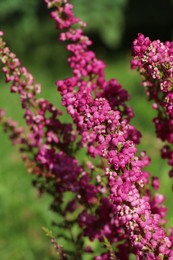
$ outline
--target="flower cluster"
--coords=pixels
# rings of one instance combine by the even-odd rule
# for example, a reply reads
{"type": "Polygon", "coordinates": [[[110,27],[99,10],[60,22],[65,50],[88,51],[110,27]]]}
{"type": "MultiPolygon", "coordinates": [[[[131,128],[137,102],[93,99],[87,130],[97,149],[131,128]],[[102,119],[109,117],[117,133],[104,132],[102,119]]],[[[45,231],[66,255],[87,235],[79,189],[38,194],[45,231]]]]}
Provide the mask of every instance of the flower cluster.
{"type": "Polygon", "coordinates": [[[145,158],[136,156],[136,148],[135,143],[139,142],[139,135],[135,128],[128,124],[132,114],[131,110],[125,109],[124,102],[127,98],[124,91],[120,91],[125,95],[119,96],[113,96],[120,87],[118,83],[112,80],[106,82],[104,75],[105,64],[98,60],[93,52],[87,48],[92,42],[80,31],[83,25],[81,21],[76,22],[72,12],[72,5],[63,0],[57,7],[58,20],[56,16],[52,16],[56,23],[57,29],[67,29],[60,34],[60,40],[67,40],[72,42],[67,45],[67,49],[72,53],[68,60],[73,73],[71,78],[57,82],[58,89],[62,96],[62,104],[67,107],[67,111],[71,116],[81,137],[81,144],[88,149],[88,154],[92,157],[98,156],[102,158],[104,163],[103,167],[108,178],[108,182],[110,189],[110,200],[114,206],[114,218],[118,218],[119,221],[128,234],[128,237],[133,247],[138,258],[143,259],[144,256],[153,259],[158,259],[161,257],[169,257],[173,256],[173,251],[170,250],[171,243],[165,232],[160,226],[162,215],[160,211],[154,212],[153,207],[149,193],[141,192],[141,190],[148,182],[149,175],[141,170],[149,163],[145,158]]]}
{"type": "MultiPolygon", "coordinates": [[[[116,225],[112,222],[113,206],[106,197],[108,192],[106,188],[105,180],[101,180],[100,175],[103,170],[101,165],[94,166],[90,161],[80,163],[74,155],[81,148],[76,141],[77,135],[71,124],[61,123],[60,118],[62,113],[48,101],[38,97],[41,92],[41,86],[34,83],[34,78],[25,67],[21,66],[19,59],[10,50],[6,45],[2,37],[0,40],[0,57],[3,66],[2,70],[5,76],[6,80],[11,86],[10,88],[12,93],[18,93],[21,100],[21,106],[24,111],[24,117],[27,127],[25,128],[18,126],[17,122],[7,118],[4,110],[0,109],[0,120],[5,132],[7,132],[13,144],[19,146],[22,157],[29,172],[36,176],[33,183],[38,189],[40,194],[47,191],[53,198],[50,208],[64,218],[63,227],[71,233],[69,226],[77,224],[80,228],[80,233],[75,240],[71,237],[76,253],[80,250],[80,255],[82,252],[82,247],[85,252],[85,244],[83,241],[83,236],[88,236],[91,241],[97,239],[103,244],[104,237],[108,237],[111,242],[125,242],[119,248],[129,248],[125,251],[121,250],[117,253],[122,256],[130,254],[131,249],[127,244],[127,237],[117,218],[116,225]],[[76,214],[77,218],[72,221],[68,219],[70,215],[76,214]],[[107,207],[108,215],[101,214],[107,207]],[[65,199],[67,192],[73,193],[65,199]]],[[[64,236],[64,230],[58,236],[64,236]]],[[[60,227],[62,223],[56,224],[60,227]]],[[[70,255],[75,253],[69,252],[67,251],[70,255]]]]}
{"type": "MultiPolygon", "coordinates": [[[[34,83],[34,78],[20,63],[16,55],[12,53],[3,40],[3,33],[0,33],[0,59],[2,63],[2,70],[6,78],[6,82],[11,82],[11,92],[19,94],[26,124],[26,129],[18,126],[16,122],[7,118],[4,111],[0,109],[0,122],[5,130],[9,135],[14,145],[19,145],[21,154],[28,170],[36,176],[34,182],[40,193],[47,192],[53,197],[51,207],[59,216],[59,221],[55,224],[58,228],[58,236],[66,239],[69,243],[73,243],[74,251],[72,252],[64,246],[62,259],[82,259],[82,253],[89,253],[95,260],[114,259],[128,259],[131,253],[135,254],[137,259],[173,259],[172,240],[172,229],[169,236],[164,229],[166,214],[166,209],[163,203],[165,197],[161,194],[153,194],[149,188],[150,183],[157,192],[159,188],[159,181],[157,177],[150,178],[150,174],[143,169],[151,162],[144,151],[137,157],[137,145],[140,141],[141,134],[135,127],[130,124],[130,119],[134,116],[133,111],[127,104],[129,96],[116,79],[106,80],[104,72],[105,66],[104,62],[98,59],[93,51],[88,48],[92,43],[90,39],[82,33],[86,24],[74,15],[73,6],[66,0],[45,0],[48,8],[52,8],[51,17],[55,20],[57,29],[61,31],[59,40],[68,42],[67,49],[70,53],[68,60],[72,73],[72,77],[57,81],[57,86],[62,98],[62,103],[66,108],[73,120],[74,125],[60,122],[62,113],[48,101],[37,97],[41,90],[40,85],[34,83]],[[97,240],[108,249],[100,255],[92,248],[92,242],[97,240]],[[77,157],[80,149],[85,151],[87,160],[80,161],[77,157]],[[74,226],[78,230],[74,235],[73,228],[74,226]],[[90,245],[84,238],[89,237],[90,245]]],[[[150,60],[156,63],[159,59],[164,61],[167,67],[172,62],[168,59],[171,52],[171,43],[165,44],[170,52],[168,56],[164,54],[165,50],[162,46],[158,47],[160,54],[153,56],[153,51],[157,52],[158,41],[151,47],[151,41],[140,34],[138,39],[134,43],[134,53],[135,57],[132,63],[133,67],[139,67],[144,74],[143,60],[150,60]]],[[[159,86],[158,82],[163,76],[162,67],[154,68],[150,65],[145,69],[157,82],[156,88],[148,92],[151,98],[158,99],[157,106],[162,106],[167,118],[172,116],[171,99],[171,68],[168,69],[169,74],[159,86]],[[166,99],[156,94],[160,85],[166,99]]],[[[167,131],[162,139],[170,141],[172,137],[171,132],[167,131]]],[[[161,126],[157,127],[157,132],[160,137],[164,134],[161,126]]],[[[171,150],[164,148],[163,157],[167,157],[171,150]]],[[[53,244],[60,246],[54,239],[53,244]]]]}
{"type": "MultiPolygon", "coordinates": [[[[76,140],[76,133],[71,124],[67,123],[61,123],[60,118],[62,113],[48,101],[37,97],[38,84],[34,84],[34,77],[29,73],[25,67],[22,67],[15,54],[11,52],[1,37],[0,42],[0,59],[3,65],[2,70],[5,74],[6,82],[11,83],[11,92],[19,94],[21,101],[21,105],[24,111],[24,117],[27,127],[25,128],[18,126],[17,122],[7,118],[4,110],[0,109],[0,120],[5,132],[7,132],[13,144],[19,146],[22,157],[29,172],[37,176],[33,182],[38,189],[40,194],[47,191],[53,198],[51,206],[52,210],[56,211],[61,217],[67,215],[76,213],[79,217],[72,222],[80,222],[82,214],[89,214],[90,210],[99,210],[102,196],[105,192],[104,184],[98,186],[93,184],[95,178],[92,174],[95,168],[93,164],[89,161],[82,164],[72,155],[79,149],[76,140]],[[69,197],[65,201],[64,197],[67,192],[71,192],[73,195],[69,197]],[[66,207],[64,209],[64,203],[66,203],[66,207]]],[[[104,221],[100,221],[100,227],[99,231],[95,231],[95,237],[97,232],[105,233],[103,229],[105,225],[109,225],[110,220],[109,215],[104,221]]],[[[64,224],[69,228],[71,220],[66,219],[64,224]]],[[[81,228],[81,236],[85,225],[80,224],[81,228]]],[[[101,203],[102,206],[107,202],[103,200],[101,203]]],[[[41,88],[39,85],[39,92],[41,92],[41,88]]],[[[81,238],[80,247],[82,242],[81,238]]]]}
{"type": "MultiPolygon", "coordinates": [[[[115,226],[111,217],[113,213],[113,206],[106,197],[107,193],[106,187],[100,176],[102,171],[101,166],[97,165],[97,169],[90,161],[84,162],[80,166],[80,162],[74,157],[74,153],[80,148],[76,142],[76,134],[71,124],[61,123],[60,118],[62,112],[58,110],[50,103],[46,100],[36,97],[36,94],[33,76],[29,73],[25,67],[21,67],[20,62],[6,45],[1,37],[0,58],[3,66],[2,70],[4,73],[7,82],[11,83],[11,92],[20,94],[21,101],[21,105],[24,110],[24,118],[26,122],[27,128],[20,127],[15,121],[7,118],[4,110],[0,109],[0,120],[5,132],[7,132],[13,144],[19,146],[22,157],[29,172],[37,176],[33,182],[38,189],[40,194],[46,191],[54,197],[50,207],[62,217],[77,214],[78,217],[73,221],[65,219],[63,225],[68,226],[77,223],[81,229],[78,244],[81,250],[82,238],[87,235],[91,241],[97,239],[103,243],[104,237],[108,237],[111,242],[115,242],[126,241],[119,248],[129,248],[125,251],[120,249],[119,255],[125,256],[129,254],[131,249],[127,244],[127,238],[117,218],[115,226]],[[73,194],[66,200],[64,199],[66,192],[70,192],[73,194]],[[101,214],[107,208],[107,215],[101,214]]],[[[77,239],[72,243],[77,244],[77,239]]],[[[85,250],[85,243],[82,248],[85,250]]],[[[61,222],[57,224],[61,227],[61,222]]],[[[75,246],[77,251],[80,249],[75,246]]],[[[41,92],[41,86],[38,91],[41,92]]],[[[65,234],[58,234],[60,236],[65,234]]]]}
{"type": "Polygon", "coordinates": [[[168,142],[162,147],[161,154],[162,158],[168,159],[168,163],[172,168],[169,173],[171,177],[173,174],[173,114],[173,42],[166,41],[168,42],[163,43],[159,40],[152,41],[147,37],[141,34],[138,34],[138,38],[134,40],[132,48],[133,48],[133,58],[131,62],[132,69],[138,69],[143,79],[142,84],[145,88],[148,99],[153,101],[153,109],[157,111],[157,116],[153,119],[157,136],[163,141],[168,142]]]}

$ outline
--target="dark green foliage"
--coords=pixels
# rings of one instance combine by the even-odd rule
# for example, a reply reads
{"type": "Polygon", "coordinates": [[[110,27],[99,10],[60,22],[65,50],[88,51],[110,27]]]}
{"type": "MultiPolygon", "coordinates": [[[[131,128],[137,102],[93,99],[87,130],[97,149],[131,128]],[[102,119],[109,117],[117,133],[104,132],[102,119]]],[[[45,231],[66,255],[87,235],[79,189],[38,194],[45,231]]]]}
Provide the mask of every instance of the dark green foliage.
{"type": "Polygon", "coordinates": [[[11,39],[11,44],[15,45],[19,48],[23,50],[23,51],[26,50],[26,44],[28,44],[32,40],[32,36],[35,32],[39,30],[39,20],[37,14],[38,9],[40,1],[30,0],[31,1],[15,0],[3,0],[1,1],[0,2],[0,16],[1,30],[2,30],[6,31],[8,38],[11,39]]]}
{"type": "Polygon", "coordinates": [[[88,26],[87,27],[87,31],[90,32],[99,34],[100,37],[104,43],[106,45],[109,47],[114,48],[118,46],[120,44],[124,28],[124,12],[128,1],[126,0],[101,0],[103,1],[97,0],[92,1],[84,0],[72,0],[72,3],[74,3],[75,10],[77,14],[80,14],[80,18],[86,22],[87,22],[88,26]]]}

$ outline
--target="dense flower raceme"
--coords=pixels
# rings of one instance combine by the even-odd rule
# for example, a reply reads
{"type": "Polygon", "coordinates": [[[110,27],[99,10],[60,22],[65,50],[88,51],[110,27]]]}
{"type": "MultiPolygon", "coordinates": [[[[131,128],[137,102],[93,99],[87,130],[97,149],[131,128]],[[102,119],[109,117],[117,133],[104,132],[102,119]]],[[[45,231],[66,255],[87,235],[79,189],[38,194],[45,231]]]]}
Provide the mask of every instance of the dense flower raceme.
{"type": "MultiPolygon", "coordinates": [[[[115,95],[114,99],[111,92],[109,96],[109,87],[113,93],[117,86],[117,81],[112,81],[106,82],[104,76],[104,63],[97,59],[92,51],[88,51],[88,47],[92,42],[84,35],[81,28],[85,25],[80,20],[75,18],[72,9],[72,5],[65,1],[51,1],[47,0],[48,7],[54,7],[55,9],[51,14],[52,18],[56,21],[56,27],[64,30],[60,35],[60,41],[70,40],[67,49],[72,53],[68,61],[73,73],[73,77],[56,83],[62,96],[62,102],[73,119],[81,136],[81,145],[88,147],[88,153],[93,157],[99,156],[103,159],[105,172],[108,177],[110,189],[110,198],[114,206],[114,217],[118,217],[119,220],[128,234],[130,242],[134,249],[136,254],[139,259],[169,259],[173,259],[173,252],[171,249],[171,242],[160,225],[161,221],[161,215],[165,217],[164,211],[160,212],[153,212],[152,204],[150,194],[143,189],[148,182],[148,173],[142,172],[142,168],[148,164],[146,157],[136,157],[136,151],[135,142],[138,142],[137,133],[134,128],[131,136],[130,133],[131,127],[129,123],[130,112],[124,118],[124,109],[121,113],[121,103],[115,95]]],[[[162,200],[162,196],[158,196],[162,200]]]]}
{"type": "Polygon", "coordinates": [[[161,154],[162,158],[168,159],[168,163],[172,168],[170,171],[170,176],[173,176],[173,42],[168,42],[163,43],[159,40],[152,41],[147,37],[141,34],[138,34],[138,38],[134,40],[133,45],[133,58],[131,62],[132,69],[138,69],[143,79],[142,84],[145,88],[148,99],[153,101],[153,109],[157,111],[157,116],[153,120],[155,127],[157,136],[163,141],[168,142],[162,147],[161,154]]]}
{"type": "MultiPolygon", "coordinates": [[[[94,176],[95,167],[91,162],[82,167],[73,156],[74,151],[77,147],[73,147],[75,143],[75,133],[72,129],[72,125],[68,124],[62,124],[58,118],[62,113],[46,100],[37,98],[36,95],[38,88],[41,93],[41,88],[34,84],[34,79],[27,69],[21,66],[20,62],[17,58],[9,49],[1,37],[0,52],[0,56],[3,66],[3,71],[6,78],[6,82],[11,82],[11,92],[20,94],[21,104],[25,112],[25,118],[28,129],[26,130],[18,125],[15,121],[7,118],[4,111],[0,109],[0,121],[4,129],[9,135],[11,140],[14,145],[20,145],[20,152],[28,170],[39,177],[34,182],[41,192],[46,191],[53,196],[52,209],[62,215],[77,211],[79,217],[72,223],[78,222],[86,237],[87,235],[91,240],[98,239],[102,242],[105,235],[112,242],[126,241],[119,247],[120,251],[118,254],[124,258],[130,253],[131,249],[128,245],[126,236],[117,218],[116,224],[111,217],[113,213],[113,206],[106,197],[107,193],[105,185],[100,179],[100,175],[94,176]],[[71,201],[69,200],[64,213],[60,206],[63,201],[63,194],[68,191],[75,193],[71,201]],[[106,209],[108,214],[100,214],[106,209]],[[95,181],[95,185],[91,184],[95,181]]],[[[99,175],[102,170],[97,164],[97,171],[99,175]]]]}
{"type": "MultiPolygon", "coordinates": [[[[110,241],[118,242],[127,238],[118,220],[115,226],[112,222],[111,216],[113,207],[105,196],[107,196],[105,184],[100,182],[99,175],[101,170],[97,164],[97,173],[94,177],[95,166],[91,162],[87,162],[81,165],[73,155],[75,150],[77,150],[77,144],[75,143],[76,135],[71,124],[61,123],[59,118],[62,113],[46,100],[42,99],[36,97],[37,90],[41,91],[40,86],[34,84],[34,80],[31,74],[25,68],[20,65],[20,62],[14,54],[9,49],[1,37],[0,44],[0,57],[3,67],[2,69],[6,77],[6,81],[11,83],[11,92],[20,94],[21,104],[25,112],[24,117],[28,128],[19,127],[16,122],[6,117],[4,110],[0,109],[0,122],[3,126],[4,130],[9,134],[11,140],[14,145],[19,145],[23,160],[24,160],[28,171],[39,177],[33,182],[38,188],[41,193],[45,191],[53,196],[53,200],[51,208],[64,218],[76,212],[77,218],[73,220],[64,219],[63,225],[68,227],[73,224],[78,223],[81,228],[80,236],[74,241],[77,252],[82,252],[82,238],[84,234],[92,240],[98,239],[102,242],[104,236],[108,237],[110,241]],[[72,192],[73,194],[68,201],[64,201],[64,196],[66,192],[72,192]],[[108,214],[106,216],[100,213],[107,207],[108,214]],[[76,247],[77,239],[80,240],[78,244],[79,248],[76,247]],[[90,228],[97,225],[97,228],[90,228]],[[64,202],[67,205],[64,207],[64,202]]],[[[80,255],[74,255],[80,259],[80,255]]],[[[119,253],[124,255],[123,250],[119,253]]],[[[63,223],[58,223],[59,227],[63,223]]],[[[126,243],[125,248],[129,248],[126,243]]],[[[63,231],[61,235],[65,236],[63,231]]],[[[128,250],[126,250],[125,255],[127,254],[128,250]]],[[[85,243],[83,246],[85,251],[85,243]]],[[[119,248],[123,248],[122,244],[119,248]]]]}
{"type": "MultiPolygon", "coordinates": [[[[60,41],[71,41],[66,48],[72,53],[68,60],[73,73],[71,78],[57,82],[58,88],[62,96],[62,101],[68,112],[72,117],[77,129],[74,131],[71,124],[65,124],[60,121],[61,112],[46,100],[37,98],[36,94],[41,91],[40,86],[34,83],[32,75],[28,73],[27,69],[21,66],[19,61],[0,37],[0,56],[3,66],[3,71],[6,77],[6,81],[11,83],[11,91],[19,94],[21,98],[21,103],[25,113],[24,117],[28,128],[25,130],[6,117],[4,111],[0,109],[0,121],[5,131],[9,134],[13,144],[18,144],[28,170],[38,176],[35,184],[41,192],[45,191],[52,195],[53,201],[51,206],[62,218],[62,223],[55,223],[59,227],[63,227],[63,231],[60,235],[68,241],[72,242],[76,252],[66,252],[70,254],[71,259],[81,259],[84,251],[92,254],[92,248],[85,247],[84,236],[88,236],[90,240],[106,241],[108,252],[94,258],[98,260],[107,259],[128,259],[131,252],[136,254],[137,259],[173,259],[172,243],[173,231],[168,238],[164,230],[166,208],[162,204],[165,198],[160,194],[153,195],[147,186],[150,180],[149,173],[141,170],[150,162],[144,151],[138,158],[136,154],[136,146],[139,142],[140,134],[134,127],[129,124],[130,120],[133,116],[133,111],[125,103],[128,99],[128,94],[115,79],[105,80],[104,72],[105,64],[96,58],[95,54],[88,48],[92,43],[83,33],[84,23],[74,16],[72,5],[65,0],[46,0],[47,6],[55,9],[50,14],[56,22],[57,28],[64,31],[60,34],[60,41]],[[82,146],[87,148],[89,157],[100,157],[100,161],[79,164],[75,154],[82,146]],[[80,229],[75,238],[71,226],[77,224],[80,229]],[[73,195],[65,199],[65,193],[70,191],[73,195]],[[116,252],[111,248],[111,244],[116,246],[116,252]],[[70,230],[67,234],[63,233],[65,228],[70,230]],[[79,133],[82,139],[77,138],[79,133]],[[73,235],[69,239],[69,234],[73,235]]],[[[159,187],[159,182],[157,178],[152,178],[152,185],[157,191],[159,187]]]]}
{"type": "MultiPolygon", "coordinates": [[[[0,110],[0,120],[5,130],[9,135],[11,140],[14,145],[20,145],[20,150],[28,171],[33,173],[39,177],[34,182],[41,192],[46,191],[53,196],[52,209],[63,215],[66,213],[77,211],[79,217],[73,222],[77,221],[84,232],[83,234],[92,240],[97,239],[103,241],[104,237],[107,237],[111,243],[124,242],[118,246],[119,252],[116,254],[121,258],[126,259],[132,250],[129,245],[127,237],[118,218],[112,218],[114,207],[107,198],[107,191],[105,185],[100,177],[100,172],[103,171],[101,166],[97,165],[97,177],[93,176],[95,169],[94,165],[90,163],[82,168],[73,156],[74,151],[78,147],[73,147],[75,143],[75,134],[70,124],[62,124],[59,119],[62,113],[46,100],[42,99],[36,97],[37,92],[41,93],[41,86],[35,85],[33,76],[28,72],[26,68],[21,66],[15,54],[11,53],[9,49],[1,37],[0,54],[0,58],[3,65],[2,69],[6,78],[6,82],[11,82],[11,92],[20,94],[21,104],[25,112],[24,118],[28,127],[27,130],[18,126],[16,122],[10,119],[6,118],[4,110],[0,110]],[[74,193],[73,199],[69,201],[64,213],[60,205],[63,204],[63,195],[67,190],[74,193]],[[100,214],[107,208],[107,215],[100,214]],[[95,185],[91,184],[95,181],[95,185]]],[[[125,111],[132,113],[132,111],[123,103],[127,98],[127,94],[116,81],[112,81],[110,85],[112,86],[112,91],[119,93],[119,100],[116,105],[121,104],[125,111]]],[[[113,102],[107,87],[105,93],[113,107],[113,102]]],[[[133,126],[128,132],[132,134],[134,131],[133,126]]],[[[156,208],[158,206],[156,201],[156,208]]]]}

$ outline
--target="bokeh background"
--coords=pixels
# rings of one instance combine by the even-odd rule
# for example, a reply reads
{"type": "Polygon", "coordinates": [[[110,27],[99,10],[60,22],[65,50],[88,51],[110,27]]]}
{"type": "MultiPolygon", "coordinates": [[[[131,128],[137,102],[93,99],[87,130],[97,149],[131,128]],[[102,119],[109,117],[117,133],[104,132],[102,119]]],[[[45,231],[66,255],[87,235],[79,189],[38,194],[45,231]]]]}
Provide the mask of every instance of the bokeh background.
{"type": "MultiPolygon", "coordinates": [[[[141,131],[143,136],[139,151],[146,150],[152,160],[151,166],[149,168],[152,174],[161,178],[161,192],[165,194],[168,208],[168,225],[173,225],[172,204],[172,181],[167,177],[169,168],[164,160],[160,160],[159,149],[162,143],[154,136],[154,128],[151,122],[155,112],[151,110],[151,104],[147,102],[143,89],[140,85],[140,78],[137,72],[130,70],[131,43],[140,31],[152,39],[173,40],[173,0],[147,0],[143,1],[133,0],[71,0],[75,7],[75,14],[88,23],[86,33],[94,42],[92,47],[99,57],[107,63],[106,74],[107,78],[115,77],[129,91],[131,98],[130,103],[133,107],[136,115],[132,123],[141,131]]],[[[51,221],[57,217],[48,210],[50,198],[46,196],[39,198],[37,192],[31,185],[32,177],[26,172],[17,149],[11,146],[10,142],[0,127],[0,250],[0,260],[39,260],[56,259],[52,246],[42,230],[43,226],[51,229],[51,221]]],[[[58,35],[53,22],[49,17],[49,13],[43,0],[0,0],[0,30],[5,31],[5,39],[13,52],[15,52],[22,62],[42,85],[43,91],[42,95],[59,107],[61,106],[60,98],[56,90],[55,81],[71,74],[66,61],[67,55],[64,44],[58,42],[58,35]]],[[[15,95],[9,94],[8,85],[4,83],[4,78],[1,72],[0,77],[1,92],[0,99],[0,107],[6,109],[8,115],[23,124],[23,114],[20,108],[19,98],[15,95]]],[[[69,120],[66,116],[63,120],[69,120]]]]}

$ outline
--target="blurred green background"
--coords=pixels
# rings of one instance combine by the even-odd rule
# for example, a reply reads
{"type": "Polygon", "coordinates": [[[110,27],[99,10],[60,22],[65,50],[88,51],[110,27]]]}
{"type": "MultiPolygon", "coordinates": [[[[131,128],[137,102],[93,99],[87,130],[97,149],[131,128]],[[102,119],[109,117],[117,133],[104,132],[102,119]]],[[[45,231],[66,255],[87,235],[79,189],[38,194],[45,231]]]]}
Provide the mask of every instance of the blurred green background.
{"type": "MultiPolygon", "coordinates": [[[[173,2],[166,0],[154,1],[148,0],[143,1],[133,0],[72,0],[75,6],[75,13],[89,24],[86,33],[90,36],[94,43],[92,47],[99,57],[107,63],[106,74],[107,78],[113,77],[118,79],[124,88],[128,90],[131,96],[130,103],[133,107],[136,115],[132,122],[142,133],[143,137],[139,150],[146,150],[152,159],[149,169],[152,174],[161,178],[161,191],[166,195],[166,204],[169,208],[168,215],[168,224],[172,226],[173,220],[171,210],[172,193],[171,189],[172,183],[167,174],[169,169],[165,161],[160,161],[159,150],[162,144],[154,135],[154,129],[151,121],[154,115],[150,105],[146,100],[144,91],[140,85],[140,76],[135,72],[130,70],[130,48],[133,40],[139,31],[149,36],[153,39],[159,38],[164,41],[172,39],[173,31],[173,2]]],[[[0,127],[0,203],[1,207],[0,212],[0,260],[15,260],[56,259],[55,255],[51,245],[41,228],[44,226],[51,229],[51,221],[57,217],[48,210],[50,198],[45,196],[39,199],[36,191],[31,185],[32,177],[27,174],[16,147],[12,147],[7,137],[0,127]]],[[[42,0],[0,0],[0,30],[5,31],[5,38],[12,51],[16,53],[23,63],[35,77],[36,81],[41,82],[43,90],[43,96],[59,107],[61,102],[54,83],[58,79],[66,77],[71,74],[66,61],[67,55],[64,44],[58,42],[58,38],[54,23],[49,16],[49,12],[42,0]]],[[[9,116],[23,123],[19,100],[18,96],[9,94],[8,86],[4,82],[4,78],[1,72],[0,77],[1,88],[0,103],[0,108],[6,108],[9,116]]]]}

